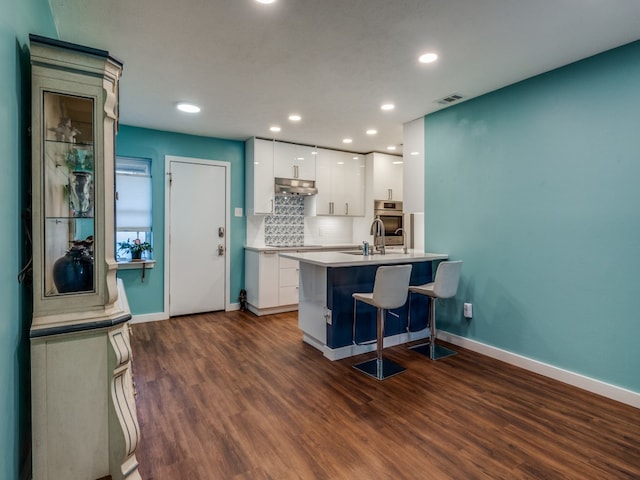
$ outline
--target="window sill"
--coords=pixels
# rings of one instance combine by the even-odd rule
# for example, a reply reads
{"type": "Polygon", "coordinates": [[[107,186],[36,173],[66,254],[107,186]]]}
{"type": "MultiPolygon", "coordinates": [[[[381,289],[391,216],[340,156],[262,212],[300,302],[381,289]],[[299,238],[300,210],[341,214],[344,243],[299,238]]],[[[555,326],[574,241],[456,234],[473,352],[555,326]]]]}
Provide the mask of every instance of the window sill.
{"type": "Polygon", "coordinates": [[[117,262],[117,266],[118,270],[137,269],[147,269],[154,268],[156,261],[154,260],[145,260],[141,261],[121,261],[117,262]]]}

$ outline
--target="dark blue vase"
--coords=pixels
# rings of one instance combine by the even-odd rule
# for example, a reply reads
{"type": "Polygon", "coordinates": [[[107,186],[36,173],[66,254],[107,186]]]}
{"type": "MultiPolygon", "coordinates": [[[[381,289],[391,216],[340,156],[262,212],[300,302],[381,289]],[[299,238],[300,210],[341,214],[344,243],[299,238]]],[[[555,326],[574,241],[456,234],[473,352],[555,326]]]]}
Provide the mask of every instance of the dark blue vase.
{"type": "Polygon", "coordinates": [[[64,256],[55,261],[53,268],[53,279],[56,287],[59,293],[68,293],[88,291],[93,291],[93,259],[83,246],[74,246],[68,250],[64,256]]]}

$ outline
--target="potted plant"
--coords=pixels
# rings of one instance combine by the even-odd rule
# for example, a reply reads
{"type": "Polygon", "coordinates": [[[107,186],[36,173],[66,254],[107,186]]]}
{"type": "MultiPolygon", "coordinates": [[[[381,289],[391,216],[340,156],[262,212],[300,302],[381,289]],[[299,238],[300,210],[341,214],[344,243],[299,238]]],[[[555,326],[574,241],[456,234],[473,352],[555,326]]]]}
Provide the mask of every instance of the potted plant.
{"type": "Polygon", "coordinates": [[[142,261],[141,255],[145,251],[151,252],[152,250],[151,244],[147,242],[142,242],[139,238],[132,241],[128,240],[125,242],[119,242],[118,245],[119,248],[118,251],[130,252],[132,261],[142,261]]]}

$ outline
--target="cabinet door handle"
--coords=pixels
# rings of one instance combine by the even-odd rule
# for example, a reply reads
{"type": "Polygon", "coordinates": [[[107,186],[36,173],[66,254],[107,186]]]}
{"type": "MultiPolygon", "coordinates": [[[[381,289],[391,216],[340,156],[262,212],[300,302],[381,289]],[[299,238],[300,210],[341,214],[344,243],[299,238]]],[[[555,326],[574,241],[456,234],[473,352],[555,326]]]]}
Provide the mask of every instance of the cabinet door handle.
{"type": "Polygon", "coordinates": [[[392,200],[393,199],[392,196],[392,189],[388,189],[388,200],[392,200]]]}
{"type": "Polygon", "coordinates": [[[270,201],[270,213],[273,213],[274,211],[274,201],[272,198],[270,201]]]}
{"type": "Polygon", "coordinates": [[[349,205],[347,201],[345,204],[345,214],[348,215],[349,213],[349,205]]]}

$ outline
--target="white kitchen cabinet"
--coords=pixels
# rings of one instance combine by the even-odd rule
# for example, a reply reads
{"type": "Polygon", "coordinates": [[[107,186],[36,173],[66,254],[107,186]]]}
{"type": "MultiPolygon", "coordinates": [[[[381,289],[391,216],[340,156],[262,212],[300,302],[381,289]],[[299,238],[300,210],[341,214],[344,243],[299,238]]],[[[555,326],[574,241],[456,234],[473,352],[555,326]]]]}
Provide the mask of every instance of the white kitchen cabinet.
{"type": "Polygon", "coordinates": [[[277,307],[278,305],[279,281],[278,283],[279,273],[278,255],[277,251],[259,251],[245,250],[245,279],[249,309],[255,313],[254,309],[261,309],[277,307]]]}
{"type": "Polygon", "coordinates": [[[247,292],[247,302],[249,310],[258,315],[262,315],[296,310],[298,302],[298,265],[295,261],[280,258],[277,250],[270,250],[257,251],[246,249],[245,254],[245,288],[247,292]]]}
{"type": "Polygon", "coordinates": [[[375,152],[373,155],[373,200],[397,200],[399,201],[403,199],[403,161],[402,157],[375,152]]]}
{"type": "Polygon", "coordinates": [[[274,141],[254,138],[250,138],[245,143],[245,173],[246,177],[245,194],[245,200],[247,215],[265,215],[272,214],[274,207],[274,141]]]}
{"type": "Polygon", "coordinates": [[[363,155],[325,149],[318,149],[318,154],[316,160],[316,186],[318,190],[316,197],[316,215],[364,216],[364,208],[365,162],[363,155]]]}
{"type": "Polygon", "coordinates": [[[425,181],[424,172],[424,146],[424,118],[422,117],[413,121],[403,124],[403,197],[403,209],[405,213],[417,213],[424,212],[424,185],[425,181]]]}
{"type": "Polygon", "coordinates": [[[316,149],[312,146],[294,144],[286,142],[274,141],[274,177],[285,178],[290,178],[308,180],[316,180],[316,149]]]}

